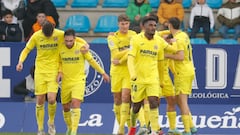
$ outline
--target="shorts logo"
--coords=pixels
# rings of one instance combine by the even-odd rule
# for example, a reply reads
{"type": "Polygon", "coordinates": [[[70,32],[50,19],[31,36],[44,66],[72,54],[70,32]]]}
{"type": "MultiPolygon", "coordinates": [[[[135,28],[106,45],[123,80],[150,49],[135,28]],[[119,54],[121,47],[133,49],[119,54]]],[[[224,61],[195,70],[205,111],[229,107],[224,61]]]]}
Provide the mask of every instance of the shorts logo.
{"type": "MultiPolygon", "coordinates": [[[[101,85],[103,81],[102,75],[96,71],[96,70],[89,66],[89,64],[86,60],[85,63],[85,67],[86,79],[85,96],[85,97],[90,95],[97,91],[101,85]]],[[[104,69],[104,66],[102,61],[100,57],[92,50],[90,50],[91,53],[95,61],[104,69]]]]}

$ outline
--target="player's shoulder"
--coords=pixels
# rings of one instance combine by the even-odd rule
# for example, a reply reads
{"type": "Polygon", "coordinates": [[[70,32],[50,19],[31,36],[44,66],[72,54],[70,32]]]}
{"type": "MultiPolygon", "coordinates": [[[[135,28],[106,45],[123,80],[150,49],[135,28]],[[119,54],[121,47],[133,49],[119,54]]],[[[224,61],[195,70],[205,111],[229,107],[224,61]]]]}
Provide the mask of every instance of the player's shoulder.
{"type": "Polygon", "coordinates": [[[131,35],[137,35],[137,33],[136,32],[132,30],[128,30],[128,34],[131,35]]]}
{"type": "Polygon", "coordinates": [[[84,39],[80,37],[76,37],[75,42],[82,44],[86,44],[87,43],[85,39],[84,41],[84,39]]]}
{"type": "Polygon", "coordinates": [[[59,29],[54,29],[54,33],[59,34],[61,34],[63,36],[64,35],[64,31],[59,29]]]}

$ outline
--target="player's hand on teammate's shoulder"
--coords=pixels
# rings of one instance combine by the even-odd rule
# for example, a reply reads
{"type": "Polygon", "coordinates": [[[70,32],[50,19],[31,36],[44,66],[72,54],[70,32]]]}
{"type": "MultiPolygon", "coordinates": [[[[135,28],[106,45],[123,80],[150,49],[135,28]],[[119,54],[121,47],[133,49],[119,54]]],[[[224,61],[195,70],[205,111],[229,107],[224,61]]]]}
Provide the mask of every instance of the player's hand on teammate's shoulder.
{"type": "Polygon", "coordinates": [[[23,66],[22,62],[19,62],[16,66],[16,70],[20,72],[21,70],[22,72],[23,66]]]}
{"type": "Polygon", "coordinates": [[[109,83],[110,82],[110,78],[108,74],[107,73],[103,73],[105,74],[102,74],[102,76],[104,80],[105,83],[109,83]]]}

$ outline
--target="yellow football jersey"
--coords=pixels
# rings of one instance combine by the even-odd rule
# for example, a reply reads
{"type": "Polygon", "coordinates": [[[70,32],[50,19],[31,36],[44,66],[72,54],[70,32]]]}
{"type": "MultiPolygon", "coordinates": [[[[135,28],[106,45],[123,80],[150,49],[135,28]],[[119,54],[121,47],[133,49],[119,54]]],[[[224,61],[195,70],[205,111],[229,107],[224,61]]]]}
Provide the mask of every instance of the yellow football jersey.
{"type": "Polygon", "coordinates": [[[125,52],[121,58],[121,59],[123,62],[119,65],[116,66],[112,64],[111,63],[110,74],[118,73],[116,74],[128,74],[127,61],[127,51],[125,50],[128,50],[130,46],[130,40],[132,37],[132,36],[136,35],[136,32],[130,30],[129,29],[127,34],[123,34],[118,31],[113,34],[115,35],[110,35],[108,38],[108,46],[110,50],[111,54],[111,62],[114,58],[118,60],[117,55],[120,53],[124,51],[126,51],[125,52]]]}
{"type": "Polygon", "coordinates": [[[163,60],[164,60],[164,50],[168,45],[162,38],[158,36],[154,36],[154,38],[150,40],[149,40],[145,37],[144,33],[145,32],[141,33],[136,36],[134,36],[130,42],[131,48],[129,54],[135,57],[134,66],[137,77],[136,83],[148,84],[159,83],[158,65],[158,61],[163,60]]]}
{"type": "Polygon", "coordinates": [[[80,48],[85,45],[84,44],[84,43],[75,42],[72,48],[68,49],[65,45],[66,44],[62,44],[59,49],[60,60],[63,76],[63,81],[69,81],[69,83],[79,81],[84,81],[85,79],[85,59],[89,59],[88,60],[93,58],[90,52],[83,54],[80,52],[80,48]]]}
{"type": "MultiPolygon", "coordinates": [[[[29,40],[26,45],[26,48],[30,50],[34,49],[36,46],[37,52],[35,63],[36,67],[35,72],[38,73],[50,73],[57,72],[59,67],[58,64],[59,64],[58,59],[59,61],[58,49],[59,45],[64,42],[64,32],[60,30],[54,29],[53,33],[51,37],[47,37],[43,34],[42,30],[40,30],[34,33],[29,40]]],[[[23,59],[22,63],[24,61],[23,59]]],[[[20,60],[22,59],[21,57],[20,60]]]]}
{"type": "Polygon", "coordinates": [[[176,40],[176,43],[173,43],[173,45],[179,52],[180,50],[184,51],[184,60],[182,61],[174,61],[175,71],[176,69],[176,75],[185,76],[190,76],[195,74],[195,70],[193,62],[192,51],[192,47],[190,43],[190,40],[188,36],[185,32],[180,31],[173,35],[176,40]]]}

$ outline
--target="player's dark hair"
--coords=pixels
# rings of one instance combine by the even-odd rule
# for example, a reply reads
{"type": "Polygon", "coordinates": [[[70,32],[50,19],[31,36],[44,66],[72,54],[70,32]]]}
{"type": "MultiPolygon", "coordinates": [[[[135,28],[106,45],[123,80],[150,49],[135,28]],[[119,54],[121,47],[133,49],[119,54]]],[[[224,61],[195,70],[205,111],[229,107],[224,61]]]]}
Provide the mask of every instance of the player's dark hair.
{"type": "Polygon", "coordinates": [[[118,22],[127,21],[129,21],[130,23],[130,21],[129,17],[125,14],[122,14],[118,16],[118,22]]]}
{"type": "Polygon", "coordinates": [[[155,18],[158,24],[159,19],[157,15],[156,11],[153,11],[149,13],[149,16],[151,16],[155,18]]]}
{"type": "Polygon", "coordinates": [[[53,24],[46,20],[43,24],[42,31],[45,36],[48,37],[52,36],[54,28],[53,24]]]}
{"type": "Polygon", "coordinates": [[[72,29],[68,29],[64,32],[64,36],[75,36],[75,31],[72,29]]]}
{"type": "Polygon", "coordinates": [[[142,21],[142,25],[144,25],[149,21],[155,21],[157,24],[158,21],[155,17],[151,16],[145,16],[142,21]]]}
{"type": "Polygon", "coordinates": [[[180,24],[181,24],[180,20],[176,17],[173,17],[168,20],[168,21],[172,26],[174,29],[180,29],[180,24]]]}

